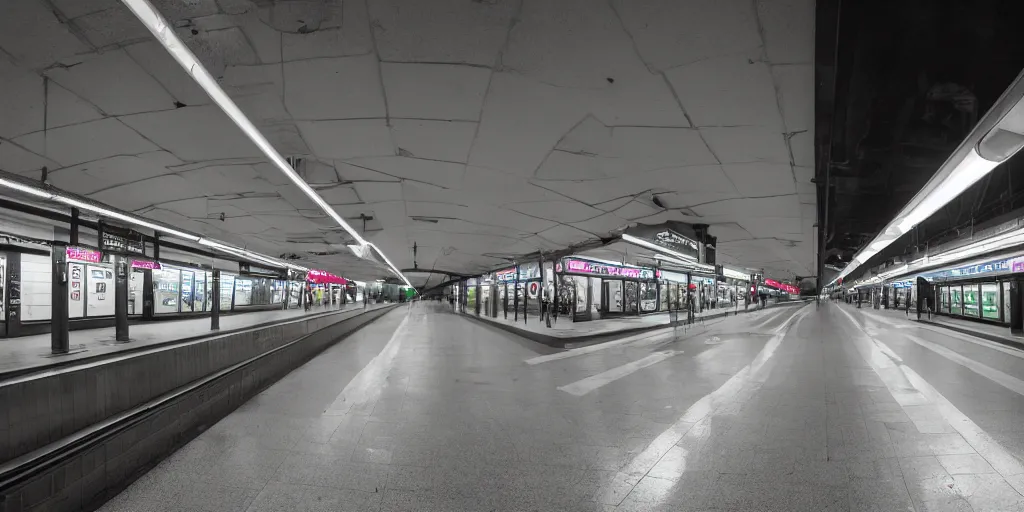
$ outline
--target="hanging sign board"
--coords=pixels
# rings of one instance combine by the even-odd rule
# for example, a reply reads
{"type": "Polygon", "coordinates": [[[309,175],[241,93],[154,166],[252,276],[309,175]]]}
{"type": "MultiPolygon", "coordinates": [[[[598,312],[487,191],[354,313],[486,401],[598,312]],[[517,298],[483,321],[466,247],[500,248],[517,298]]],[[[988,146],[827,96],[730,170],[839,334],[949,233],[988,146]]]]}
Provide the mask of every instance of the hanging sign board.
{"type": "Polygon", "coordinates": [[[89,263],[100,263],[102,260],[102,253],[99,251],[73,246],[66,247],[66,256],[68,260],[79,261],[89,263]]]}
{"type": "Polygon", "coordinates": [[[118,235],[103,231],[100,241],[100,247],[102,251],[123,254],[145,255],[144,242],[132,238],[118,235]]]}
{"type": "Polygon", "coordinates": [[[161,264],[158,262],[150,260],[131,260],[131,268],[136,269],[140,269],[157,270],[162,268],[161,264]]]}

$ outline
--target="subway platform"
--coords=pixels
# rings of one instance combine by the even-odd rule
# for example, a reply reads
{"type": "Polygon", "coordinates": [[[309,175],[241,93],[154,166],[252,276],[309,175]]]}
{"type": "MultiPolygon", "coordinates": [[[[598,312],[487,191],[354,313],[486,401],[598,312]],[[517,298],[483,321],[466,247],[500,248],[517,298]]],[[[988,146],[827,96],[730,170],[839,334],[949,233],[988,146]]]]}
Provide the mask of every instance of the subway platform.
{"type": "Polygon", "coordinates": [[[115,327],[110,327],[69,331],[70,350],[67,354],[51,355],[51,338],[49,333],[0,340],[0,380],[11,375],[43,370],[50,367],[75,363],[91,359],[111,357],[123,352],[133,351],[178,342],[297,319],[312,315],[332,312],[361,310],[365,307],[362,303],[319,306],[307,311],[299,307],[283,310],[258,311],[220,316],[220,330],[212,332],[210,316],[203,316],[190,319],[159,321],[133,324],[130,329],[130,342],[115,342],[115,327]]]}
{"type": "Polygon", "coordinates": [[[387,313],[263,391],[143,475],[100,509],[104,511],[535,511],[1024,511],[1024,351],[957,333],[944,334],[828,302],[727,319],[701,332],[652,332],[573,350],[557,351],[449,312],[445,306],[418,302],[387,313]]]}

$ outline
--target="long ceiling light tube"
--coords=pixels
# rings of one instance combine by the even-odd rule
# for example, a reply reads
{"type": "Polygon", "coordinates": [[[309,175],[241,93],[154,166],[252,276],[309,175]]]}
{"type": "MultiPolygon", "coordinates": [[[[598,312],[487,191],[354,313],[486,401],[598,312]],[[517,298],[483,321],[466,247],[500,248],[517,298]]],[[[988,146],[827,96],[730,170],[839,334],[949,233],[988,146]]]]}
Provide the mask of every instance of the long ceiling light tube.
{"type": "Polygon", "coordinates": [[[32,185],[14,178],[7,178],[0,176],[0,186],[40,198],[62,203],[66,205],[96,214],[102,217],[115,219],[130,225],[143,227],[156,232],[216,249],[241,257],[260,262],[280,268],[288,268],[299,271],[309,271],[305,267],[271,258],[257,253],[234,247],[173,228],[131,214],[125,213],[91,202],[82,200],[60,192],[55,189],[50,189],[32,185]]]}
{"type": "MultiPolygon", "coordinates": [[[[147,28],[181,66],[224,112],[250,139],[278,169],[290,179],[294,184],[361,245],[365,245],[369,243],[330,206],[293,168],[270,143],[224,91],[190,50],[175,34],[173,29],[154,6],[147,0],[121,0],[147,28]]],[[[395,273],[411,287],[408,280],[383,254],[380,250],[374,247],[395,273]]]]}
{"type": "Polygon", "coordinates": [[[349,233],[353,238],[362,244],[366,241],[318,194],[297,173],[270,143],[224,91],[190,50],[176,35],[173,28],[148,0],[121,0],[149,30],[179,64],[225,113],[250,139],[279,170],[284,174],[327,214],[349,233]]]}
{"type": "Polygon", "coordinates": [[[844,278],[934,213],[1024,147],[1024,134],[1021,129],[1024,121],[1024,73],[1022,71],[960,145],[922,188],[900,212],[832,281],[830,286],[844,278]]]}
{"type": "Polygon", "coordinates": [[[393,273],[400,278],[410,287],[416,289],[411,284],[404,274],[397,269],[397,268],[376,245],[371,242],[366,242],[366,244],[374,250],[386,263],[390,268],[393,273]]]}

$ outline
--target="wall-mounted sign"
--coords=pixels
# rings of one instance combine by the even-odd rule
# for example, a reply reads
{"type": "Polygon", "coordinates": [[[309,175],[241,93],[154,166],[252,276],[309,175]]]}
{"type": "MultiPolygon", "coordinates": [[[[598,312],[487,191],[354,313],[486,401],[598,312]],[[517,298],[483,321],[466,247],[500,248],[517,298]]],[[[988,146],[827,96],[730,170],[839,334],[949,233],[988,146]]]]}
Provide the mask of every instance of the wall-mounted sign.
{"type": "Polygon", "coordinates": [[[70,246],[66,248],[66,256],[68,260],[79,261],[89,263],[98,263],[102,261],[102,252],[84,248],[80,247],[70,246]]]}
{"type": "Polygon", "coordinates": [[[568,258],[565,261],[565,272],[570,273],[604,276],[610,276],[634,279],[655,279],[655,274],[654,269],[634,267],[628,267],[568,258]]]}
{"type": "Polygon", "coordinates": [[[913,281],[909,280],[905,280],[907,281],[901,281],[893,282],[892,285],[895,288],[911,288],[913,284],[913,281]]]}
{"type": "Polygon", "coordinates": [[[145,252],[145,247],[142,241],[123,236],[116,235],[108,232],[102,232],[100,243],[101,250],[117,253],[143,255],[145,252]]]}
{"type": "Polygon", "coordinates": [[[246,263],[239,262],[239,274],[277,277],[281,277],[285,274],[283,269],[276,269],[257,266],[246,263]]]}
{"type": "Polygon", "coordinates": [[[995,273],[1018,272],[1024,272],[1024,257],[995,260],[973,265],[969,265],[956,268],[924,273],[920,275],[928,280],[937,279],[964,278],[979,275],[995,273]]]}
{"type": "Polygon", "coordinates": [[[498,282],[505,282],[514,281],[516,276],[516,272],[514,267],[510,268],[504,269],[495,272],[495,280],[498,282]]]}
{"type": "Polygon", "coordinates": [[[131,267],[134,269],[142,269],[157,270],[162,268],[161,264],[158,262],[150,260],[131,260],[131,267]]]}
{"type": "Polygon", "coordinates": [[[781,283],[772,279],[765,279],[764,283],[768,286],[785,292],[791,294],[799,294],[800,292],[799,287],[787,284],[781,283]]]}
{"type": "Polygon", "coordinates": [[[654,238],[654,243],[673,250],[680,253],[692,256],[698,258],[698,245],[696,241],[681,235],[671,230],[666,230],[657,233],[654,238]]]}
{"type": "Polygon", "coordinates": [[[723,275],[728,278],[745,281],[749,279],[749,275],[745,273],[723,267],[723,275]]]}

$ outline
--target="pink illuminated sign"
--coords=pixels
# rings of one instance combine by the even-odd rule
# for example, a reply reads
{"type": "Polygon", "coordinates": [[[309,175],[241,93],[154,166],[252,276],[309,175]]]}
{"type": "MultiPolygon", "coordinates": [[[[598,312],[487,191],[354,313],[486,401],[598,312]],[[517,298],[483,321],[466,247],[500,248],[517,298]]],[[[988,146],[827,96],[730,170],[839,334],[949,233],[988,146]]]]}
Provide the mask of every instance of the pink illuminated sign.
{"type": "Polygon", "coordinates": [[[797,287],[792,285],[786,284],[781,283],[772,279],[765,279],[765,283],[766,285],[786,292],[790,294],[799,294],[801,290],[797,287]]]}
{"type": "Polygon", "coordinates": [[[141,269],[145,269],[154,270],[162,268],[159,262],[148,260],[131,260],[131,268],[141,269]]]}
{"type": "Polygon", "coordinates": [[[655,275],[653,269],[626,267],[574,259],[565,259],[566,271],[572,273],[620,277],[634,279],[653,279],[655,275]]]}
{"type": "Polygon", "coordinates": [[[307,274],[307,280],[312,283],[317,284],[319,283],[324,284],[338,284],[343,285],[349,282],[345,279],[328,272],[320,270],[309,270],[307,274]]]}
{"type": "Polygon", "coordinates": [[[66,247],[66,256],[68,260],[72,260],[90,263],[98,263],[102,261],[102,253],[99,251],[92,250],[79,247],[66,247]]]}

